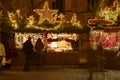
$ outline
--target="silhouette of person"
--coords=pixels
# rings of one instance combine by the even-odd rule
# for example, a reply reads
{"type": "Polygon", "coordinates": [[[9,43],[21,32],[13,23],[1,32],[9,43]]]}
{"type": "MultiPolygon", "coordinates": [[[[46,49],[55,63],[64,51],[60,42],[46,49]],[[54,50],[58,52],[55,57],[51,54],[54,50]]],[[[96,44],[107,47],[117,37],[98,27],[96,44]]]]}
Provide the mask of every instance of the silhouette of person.
{"type": "Polygon", "coordinates": [[[44,47],[44,45],[41,39],[39,37],[36,42],[35,47],[36,59],[36,67],[39,71],[39,69],[41,65],[41,58],[44,47]]]}
{"type": "Polygon", "coordinates": [[[97,61],[98,65],[97,63],[98,69],[99,70],[103,70],[104,69],[104,65],[105,61],[104,52],[102,51],[104,51],[102,43],[100,42],[97,46],[97,61]]]}
{"type": "Polygon", "coordinates": [[[79,51],[79,42],[80,42],[78,38],[73,39],[75,40],[71,39],[65,38],[65,41],[70,42],[71,42],[71,46],[74,52],[75,51],[79,51]]]}
{"type": "Polygon", "coordinates": [[[25,59],[26,61],[24,67],[23,71],[24,70],[25,71],[29,71],[30,69],[31,59],[33,52],[34,54],[33,45],[31,41],[31,37],[28,37],[28,40],[25,41],[23,45],[23,50],[25,55],[25,59]]]}

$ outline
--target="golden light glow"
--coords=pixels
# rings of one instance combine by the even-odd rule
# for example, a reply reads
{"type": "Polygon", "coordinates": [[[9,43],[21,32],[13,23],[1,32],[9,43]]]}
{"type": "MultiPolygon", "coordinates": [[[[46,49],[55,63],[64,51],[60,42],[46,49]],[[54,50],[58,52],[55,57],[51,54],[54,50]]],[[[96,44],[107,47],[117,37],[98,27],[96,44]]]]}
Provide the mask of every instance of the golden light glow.
{"type": "Polygon", "coordinates": [[[34,16],[32,15],[33,16],[28,16],[30,17],[26,19],[29,21],[27,25],[27,27],[31,27],[34,23],[34,16]]]}
{"type": "Polygon", "coordinates": [[[94,25],[98,24],[96,25],[114,25],[115,23],[115,21],[111,20],[99,19],[89,19],[88,22],[88,24],[94,25]]]}
{"type": "Polygon", "coordinates": [[[63,21],[65,19],[65,15],[62,13],[57,17],[61,20],[59,21],[63,21]]]}
{"type": "Polygon", "coordinates": [[[16,10],[16,13],[10,12],[8,10],[7,14],[8,12],[8,16],[11,22],[12,22],[12,25],[16,30],[18,27],[17,21],[22,19],[22,16],[20,14],[20,10],[18,10],[20,9],[16,10]]]}
{"type": "Polygon", "coordinates": [[[50,10],[49,6],[47,1],[46,1],[43,7],[43,9],[35,9],[34,12],[35,12],[40,16],[39,21],[39,23],[41,23],[45,21],[45,20],[49,20],[47,21],[51,22],[53,21],[53,16],[59,11],[55,10],[50,10]]]}
{"type": "Polygon", "coordinates": [[[8,16],[11,22],[12,22],[12,26],[16,29],[17,27],[17,23],[15,14],[13,14],[13,13],[8,11],[8,16]]]}
{"type": "MultiPolygon", "coordinates": [[[[118,0],[114,0],[111,6],[103,6],[101,7],[99,12],[98,13],[99,17],[102,19],[108,20],[112,20],[117,21],[117,16],[119,15],[120,9],[118,5],[118,0]]],[[[102,5],[104,2],[101,4],[102,5]]]]}
{"type": "Polygon", "coordinates": [[[10,12],[8,11],[9,20],[11,21],[12,25],[15,29],[19,29],[23,27],[29,28],[33,29],[32,28],[36,30],[36,29],[39,30],[44,31],[42,30],[49,31],[56,31],[62,27],[68,26],[76,26],[81,28],[82,26],[80,25],[80,21],[77,21],[77,17],[76,14],[73,14],[73,16],[71,22],[66,19],[64,14],[63,13],[59,14],[57,14],[58,10],[51,10],[51,8],[50,10],[47,0],[44,4],[42,9],[38,9],[32,10],[39,15],[39,19],[40,20],[36,21],[33,15],[28,17],[27,19],[23,18],[20,14],[20,10],[18,10],[20,9],[16,10],[16,13],[10,12]],[[69,24],[70,22],[70,25],[69,24]],[[72,25],[71,24],[72,22],[72,25]],[[25,25],[22,25],[23,24],[25,25]]]}
{"type": "Polygon", "coordinates": [[[80,21],[77,20],[77,15],[74,13],[72,17],[70,22],[73,23],[73,26],[80,26],[80,21]]]}

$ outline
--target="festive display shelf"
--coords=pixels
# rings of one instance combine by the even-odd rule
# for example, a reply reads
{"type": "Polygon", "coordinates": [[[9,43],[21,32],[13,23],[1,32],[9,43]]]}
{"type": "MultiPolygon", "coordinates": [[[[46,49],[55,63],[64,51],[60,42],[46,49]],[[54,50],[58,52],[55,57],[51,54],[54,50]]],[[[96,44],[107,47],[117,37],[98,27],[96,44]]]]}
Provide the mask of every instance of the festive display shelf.
{"type": "Polygon", "coordinates": [[[116,27],[107,27],[103,29],[96,29],[92,28],[90,32],[90,42],[92,46],[97,47],[96,45],[100,43],[100,41],[103,45],[103,47],[105,50],[112,51],[118,51],[120,44],[120,35],[119,37],[120,32],[120,28],[116,27]]]}

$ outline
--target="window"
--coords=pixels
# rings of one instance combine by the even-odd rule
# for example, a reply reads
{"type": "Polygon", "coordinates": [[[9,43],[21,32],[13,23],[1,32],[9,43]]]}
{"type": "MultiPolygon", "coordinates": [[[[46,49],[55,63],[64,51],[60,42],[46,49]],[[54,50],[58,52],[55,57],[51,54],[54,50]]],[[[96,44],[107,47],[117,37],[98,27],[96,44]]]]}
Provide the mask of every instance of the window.
{"type": "Polygon", "coordinates": [[[101,0],[88,0],[88,11],[92,11],[96,9],[97,8],[98,8],[100,1],[101,0]]]}
{"type": "Polygon", "coordinates": [[[52,8],[55,9],[59,10],[60,13],[63,13],[64,11],[63,7],[64,7],[63,3],[65,3],[63,1],[65,0],[57,0],[52,3],[52,8]]]}

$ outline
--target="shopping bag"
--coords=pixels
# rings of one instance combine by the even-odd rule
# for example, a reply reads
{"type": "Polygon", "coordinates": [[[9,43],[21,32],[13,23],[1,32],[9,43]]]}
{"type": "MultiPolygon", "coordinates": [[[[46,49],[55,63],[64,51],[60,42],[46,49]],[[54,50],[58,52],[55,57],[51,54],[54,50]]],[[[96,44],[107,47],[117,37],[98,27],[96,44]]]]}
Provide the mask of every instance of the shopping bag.
{"type": "Polygon", "coordinates": [[[6,64],[11,64],[11,59],[8,59],[6,62],[6,64]]]}
{"type": "Polygon", "coordinates": [[[1,63],[1,65],[6,65],[6,58],[4,56],[1,63]]]}
{"type": "Polygon", "coordinates": [[[119,57],[120,57],[120,51],[118,51],[116,56],[119,57]]]}

